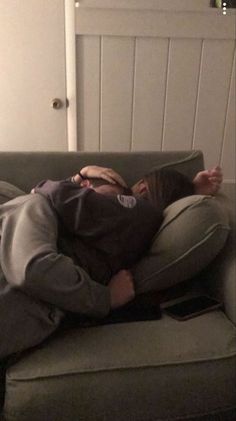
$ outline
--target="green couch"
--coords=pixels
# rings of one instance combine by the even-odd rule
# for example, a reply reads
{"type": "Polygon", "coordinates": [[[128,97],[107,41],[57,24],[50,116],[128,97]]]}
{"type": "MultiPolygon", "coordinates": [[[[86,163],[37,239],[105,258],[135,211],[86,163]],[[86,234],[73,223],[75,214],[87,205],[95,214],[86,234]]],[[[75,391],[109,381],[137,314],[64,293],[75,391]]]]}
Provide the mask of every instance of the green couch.
{"type": "MultiPolygon", "coordinates": [[[[224,310],[215,310],[184,322],[177,321],[163,313],[160,320],[144,321],[96,326],[73,326],[60,329],[42,344],[12,359],[5,373],[2,369],[1,381],[2,407],[2,421],[127,421],[194,420],[219,420],[232,421],[236,419],[236,310],[234,245],[235,233],[233,226],[234,210],[232,203],[234,192],[231,186],[225,186],[225,196],[219,195],[219,201],[223,201],[231,214],[231,232],[223,249],[212,262],[190,279],[184,274],[176,294],[190,294],[203,291],[222,300],[224,304],[224,310]]],[[[83,165],[94,164],[112,167],[120,173],[131,185],[151,168],[165,165],[170,162],[178,169],[192,178],[204,165],[202,152],[89,153],[25,152],[1,152],[0,157],[0,180],[11,183],[28,193],[39,180],[47,178],[60,179],[76,173],[83,165]]]]}

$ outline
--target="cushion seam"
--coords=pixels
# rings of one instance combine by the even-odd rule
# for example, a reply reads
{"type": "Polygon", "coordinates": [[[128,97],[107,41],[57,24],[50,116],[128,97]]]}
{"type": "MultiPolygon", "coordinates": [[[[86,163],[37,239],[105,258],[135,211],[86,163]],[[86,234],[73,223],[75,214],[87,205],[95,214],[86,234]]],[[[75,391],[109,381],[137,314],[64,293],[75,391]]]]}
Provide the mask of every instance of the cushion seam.
{"type": "Polygon", "coordinates": [[[232,358],[236,356],[236,351],[223,356],[217,356],[210,358],[202,358],[194,360],[186,360],[184,361],[178,360],[171,362],[164,362],[156,364],[149,364],[151,365],[143,364],[138,366],[124,365],[119,367],[113,366],[107,367],[93,368],[89,368],[78,371],[73,371],[67,370],[58,374],[54,374],[42,376],[15,378],[11,378],[11,374],[7,375],[7,378],[11,381],[24,381],[40,379],[50,378],[68,375],[72,375],[89,373],[104,372],[112,371],[129,370],[137,370],[149,368],[155,368],[169,366],[177,366],[181,365],[182,366],[188,364],[196,364],[204,362],[208,362],[224,360],[232,358]]]}
{"type": "MultiPolygon", "coordinates": [[[[193,204],[186,206],[186,207],[179,210],[177,214],[176,212],[170,219],[165,222],[165,219],[158,231],[154,237],[153,242],[155,242],[158,238],[161,233],[173,223],[177,221],[180,216],[183,216],[184,213],[190,211],[195,210],[199,204],[200,204],[204,201],[201,200],[201,201],[196,202],[193,204]]],[[[216,224],[228,227],[230,229],[231,229],[229,223],[221,222],[216,222],[212,225],[216,225],[216,224]]]]}
{"type": "MultiPolygon", "coordinates": [[[[181,420],[191,421],[191,419],[194,421],[194,418],[199,417],[210,415],[214,415],[213,416],[223,412],[224,413],[228,411],[236,410],[236,406],[229,406],[231,407],[226,407],[224,408],[220,407],[217,409],[213,411],[203,412],[197,412],[190,414],[192,415],[181,416],[177,416],[173,418],[171,418],[171,420],[176,421],[183,421],[181,420]]],[[[161,419],[153,419],[153,421],[168,421],[168,418],[163,418],[161,419]]]]}
{"type": "MultiPolygon", "coordinates": [[[[181,262],[180,261],[188,256],[205,243],[213,236],[218,229],[222,229],[229,232],[230,228],[226,225],[216,224],[218,225],[215,225],[213,230],[209,232],[207,236],[206,236],[192,247],[185,252],[180,256],[169,263],[160,269],[156,271],[154,271],[147,277],[143,278],[143,281],[147,281],[151,279],[154,276],[158,275],[173,266],[177,263],[181,262]]],[[[158,259],[158,251],[157,253],[151,252],[150,255],[152,257],[156,256],[158,259]]]]}
{"type": "MultiPolygon", "coordinates": [[[[183,207],[182,207],[177,211],[175,211],[175,214],[166,222],[164,221],[157,234],[161,233],[166,227],[176,220],[179,216],[188,211],[194,209],[199,206],[199,204],[203,203],[205,201],[215,199],[211,196],[204,195],[206,196],[201,195],[201,197],[199,194],[199,198],[194,201],[193,203],[191,202],[183,207]]],[[[184,199],[180,199],[177,201],[173,203],[175,204],[178,202],[183,200],[184,199]]],[[[164,216],[166,216],[165,213],[164,216]]],[[[170,207],[172,206],[171,204],[170,207]]],[[[157,238],[158,234],[156,237],[157,238]]]]}

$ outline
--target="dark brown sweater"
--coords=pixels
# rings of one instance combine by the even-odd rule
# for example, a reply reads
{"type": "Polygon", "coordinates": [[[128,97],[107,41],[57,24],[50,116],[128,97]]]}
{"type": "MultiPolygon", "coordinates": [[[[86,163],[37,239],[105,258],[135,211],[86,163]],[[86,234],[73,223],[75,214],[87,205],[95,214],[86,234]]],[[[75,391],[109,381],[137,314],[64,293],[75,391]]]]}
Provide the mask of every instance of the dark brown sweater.
{"type": "Polygon", "coordinates": [[[63,253],[69,255],[75,263],[84,268],[95,281],[107,284],[112,276],[120,270],[131,268],[149,248],[152,238],[160,226],[162,219],[162,215],[149,201],[131,196],[115,195],[102,195],[89,188],[82,188],[68,180],[58,181],[45,180],[36,186],[35,192],[46,196],[57,214],[59,223],[59,247],[63,253]]]}

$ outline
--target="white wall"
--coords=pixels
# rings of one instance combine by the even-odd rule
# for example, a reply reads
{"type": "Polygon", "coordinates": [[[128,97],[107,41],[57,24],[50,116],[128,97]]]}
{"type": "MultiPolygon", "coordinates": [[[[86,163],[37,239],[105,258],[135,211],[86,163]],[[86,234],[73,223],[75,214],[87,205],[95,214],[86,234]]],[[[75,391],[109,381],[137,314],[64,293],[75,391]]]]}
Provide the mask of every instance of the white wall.
{"type": "Polygon", "coordinates": [[[78,117],[78,148],[91,151],[112,151],[163,150],[200,149],[204,151],[206,167],[219,163],[223,166],[226,179],[231,180],[235,179],[235,11],[228,11],[226,16],[222,16],[222,10],[209,8],[209,0],[194,1],[190,0],[161,0],[131,1],[81,0],[76,15],[77,53],[78,117]]]}
{"type": "MultiPolygon", "coordinates": [[[[226,179],[231,180],[235,178],[235,11],[227,11],[227,16],[222,16],[222,10],[209,8],[209,0],[80,0],[80,6],[76,11],[76,22],[78,137],[78,149],[92,151],[115,150],[119,151],[193,149],[203,149],[205,156],[206,166],[222,163],[226,179]]],[[[61,124],[66,115],[65,109],[56,112],[50,109],[50,99],[66,88],[65,74],[64,13],[64,0],[14,0],[0,2],[0,62],[1,66],[0,81],[1,94],[0,113],[0,150],[67,150],[66,127],[61,124]],[[43,72],[48,61],[55,67],[50,77],[52,82],[60,72],[60,77],[50,92],[45,88],[43,72]],[[37,112],[37,92],[43,94],[43,101],[37,112]],[[56,64],[57,51],[63,57],[61,66],[56,64]],[[47,121],[43,120],[42,115],[46,107],[48,111],[47,121]],[[28,92],[34,93],[36,97],[27,97],[28,92]],[[49,33],[53,30],[57,41],[49,33]],[[11,103],[16,107],[12,112],[11,103]]]]}

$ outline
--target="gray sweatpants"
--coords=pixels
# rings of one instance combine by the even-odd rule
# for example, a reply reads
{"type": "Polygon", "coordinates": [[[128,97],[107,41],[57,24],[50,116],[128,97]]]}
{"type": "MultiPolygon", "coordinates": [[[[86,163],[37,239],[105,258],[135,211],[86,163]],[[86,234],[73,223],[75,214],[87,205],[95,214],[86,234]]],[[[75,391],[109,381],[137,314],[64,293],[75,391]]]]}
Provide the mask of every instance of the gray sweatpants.
{"type": "Polygon", "coordinates": [[[51,307],[42,302],[38,301],[19,290],[13,288],[7,284],[3,276],[1,277],[0,308],[0,359],[5,357],[13,353],[25,350],[40,343],[55,331],[63,317],[63,312],[52,306],[51,307]]]}
{"type": "Polygon", "coordinates": [[[0,233],[1,237],[0,256],[2,269],[0,275],[0,359],[13,353],[21,351],[40,343],[57,329],[66,311],[72,312],[94,317],[102,317],[109,313],[110,307],[110,298],[109,289],[105,286],[93,281],[83,269],[75,265],[70,258],[58,252],[57,247],[58,232],[57,227],[57,219],[47,200],[38,194],[21,196],[0,206],[0,233]]]}

